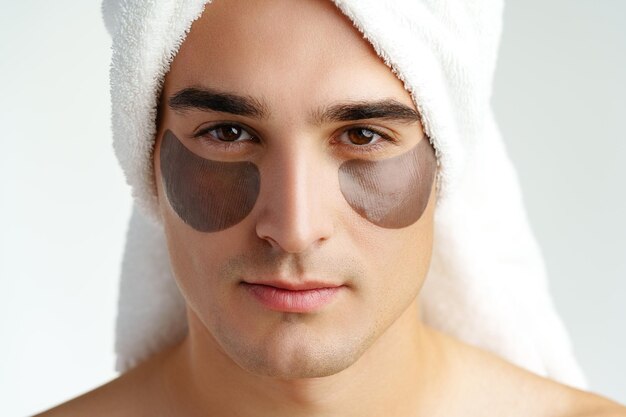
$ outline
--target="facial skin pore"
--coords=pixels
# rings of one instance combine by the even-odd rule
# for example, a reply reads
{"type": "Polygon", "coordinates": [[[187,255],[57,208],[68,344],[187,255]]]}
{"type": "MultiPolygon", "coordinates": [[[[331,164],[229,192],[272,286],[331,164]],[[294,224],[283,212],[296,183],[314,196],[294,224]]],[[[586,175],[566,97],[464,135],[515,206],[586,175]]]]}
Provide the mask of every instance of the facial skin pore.
{"type": "MultiPolygon", "coordinates": [[[[423,131],[413,101],[402,84],[348,20],[330,1],[253,1],[231,0],[211,2],[193,26],[165,77],[153,160],[159,201],[173,272],[187,305],[189,333],[174,356],[166,389],[178,400],[217,414],[236,405],[239,415],[316,415],[343,410],[343,415],[405,415],[416,406],[398,398],[417,402],[438,386],[442,372],[433,373],[441,355],[419,320],[418,295],[431,259],[436,166],[432,147],[423,131]],[[217,185],[219,198],[234,198],[240,202],[226,201],[221,213],[232,212],[232,216],[186,224],[166,188],[169,181],[178,189],[195,168],[184,174],[166,154],[173,143],[197,159],[194,164],[230,164],[237,169],[222,175],[246,186],[217,185]],[[321,309],[308,313],[277,312],[267,309],[243,290],[243,283],[273,280],[296,283],[316,281],[340,286],[341,291],[321,309]],[[390,217],[374,211],[382,199],[401,209],[390,217]],[[362,398],[374,388],[377,398],[362,398]]],[[[221,169],[206,168],[198,177],[215,177],[221,169]]]]}

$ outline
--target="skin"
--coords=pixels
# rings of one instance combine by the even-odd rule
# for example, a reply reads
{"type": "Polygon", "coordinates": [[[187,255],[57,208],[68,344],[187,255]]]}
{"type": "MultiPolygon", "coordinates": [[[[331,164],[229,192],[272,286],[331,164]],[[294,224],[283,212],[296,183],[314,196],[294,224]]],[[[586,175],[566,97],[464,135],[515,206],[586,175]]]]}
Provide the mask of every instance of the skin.
{"type": "Polygon", "coordinates": [[[344,16],[329,2],[314,0],[231,0],[212,3],[194,24],[165,78],[153,161],[159,205],[175,277],[187,304],[189,334],[182,342],[163,351],[116,379],[42,415],[306,416],[609,416],[626,416],[624,408],[604,398],[577,390],[522,370],[493,355],[430,329],[421,322],[417,296],[428,272],[432,249],[436,186],[433,180],[424,212],[418,220],[398,228],[382,227],[356,212],[341,192],[338,170],[344,162],[356,159],[379,161],[405,154],[426,139],[420,123],[376,118],[365,120],[321,123],[311,116],[336,103],[390,99],[416,109],[406,90],[344,16]],[[260,188],[252,210],[237,223],[216,231],[199,231],[184,222],[165,196],[160,159],[163,136],[167,129],[175,132],[185,147],[201,158],[224,162],[251,161],[261,172],[260,188]],[[305,277],[323,278],[346,286],[335,300],[314,313],[283,313],[265,309],[240,288],[242,279],[275,278],[296,281],[305,277]],[[265,110],[263,117],[170,108],[167,100],[188,86],[204,86],[254,98],[265,110]],[[199,129],[218,122],[239,123],[261,139],[233,148],[216,147],[215,137],[193,138],[199,129]],[[356,152],[363,138],[350,130],[365,125],[376,128],[397,140],[367,154],[356,152]]]}

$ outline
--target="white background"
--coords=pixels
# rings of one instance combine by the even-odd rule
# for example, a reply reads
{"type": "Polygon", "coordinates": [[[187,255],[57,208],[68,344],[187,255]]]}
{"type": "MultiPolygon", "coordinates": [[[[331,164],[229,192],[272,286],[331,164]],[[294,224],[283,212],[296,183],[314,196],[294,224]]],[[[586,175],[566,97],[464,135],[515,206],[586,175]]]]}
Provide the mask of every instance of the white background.
{"type": "MultiPolygon", "coordinates": [[[[97,1],[2,0],[0,11],[0,403],[1,416],[25,416],[61,403],[114,378],[113,336],[119,268],[127,219],[130,212],[130,195],[111,147],[108,77],[110,43],[102,22],[97,1]]],[[[518,169],[531,224],[545,256],[555,303],[571,335],[575,351],[594,391],[626,404],[626,301],[626,136],[625,132],[626,108],[626,3],[619,1],[514,0],[507,3],[493,103],[511,157],[518,169]]]]}

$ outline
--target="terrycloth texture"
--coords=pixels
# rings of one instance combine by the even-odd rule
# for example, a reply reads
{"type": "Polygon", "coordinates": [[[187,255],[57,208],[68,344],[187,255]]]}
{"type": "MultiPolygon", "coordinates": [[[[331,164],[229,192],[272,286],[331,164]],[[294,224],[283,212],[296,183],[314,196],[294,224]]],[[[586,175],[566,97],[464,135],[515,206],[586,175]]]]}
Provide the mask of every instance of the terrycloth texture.
{"type": "MultiPolygon", "coordinates": [[[[501,0],[334,0],[335,4],[347,15],[409,90],[423,119],[423,128],[435,147],[440,168],[432,264],[421,295],[424,322],[462,340],[495,353],[516,364],[537,373],[580,388],[587,385],[574,358],[567,333],[552,304],[542,257],[528,224],[516,174],[506,152],[491,109],[490,100],[504,5],[501,0]]],[[[157,99],[165,73],[192,23],[202,13],[206,0],[103,0],[103,14],[114,44],[111,71],[112,120],[115,150],[137,202],[130,223],[122,273],[116,333],[117,370],[123,372],[159,350],[179,340],[186,333],[185,305],[171,272],[157,208],[151,161],[156,129],[155,120],[157,99]]]]}

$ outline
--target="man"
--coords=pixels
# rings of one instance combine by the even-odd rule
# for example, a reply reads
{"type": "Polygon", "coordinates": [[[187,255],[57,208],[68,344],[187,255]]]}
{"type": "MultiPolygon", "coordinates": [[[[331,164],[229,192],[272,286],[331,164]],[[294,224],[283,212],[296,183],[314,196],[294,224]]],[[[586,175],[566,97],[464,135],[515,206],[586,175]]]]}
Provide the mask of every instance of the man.
{"type": "Polygon", "coordinates": [[[332,3],[319,0],[228,1],[212,3],[194,24],[166,74],[161,97],[153,159],[159,211],[164,226],[173,272],[186,303],[188,333],[181,343],[164,350],[117,379],[41,415],[288,416],[625,416],[626,410],[610,400],[563,385],[519,368],[496,356],[427,327],[421,319],[418,297],[430,265],[437,189],[435,151],[423,129],[418,110],[403,85],[350,22],[332,3]]]}

